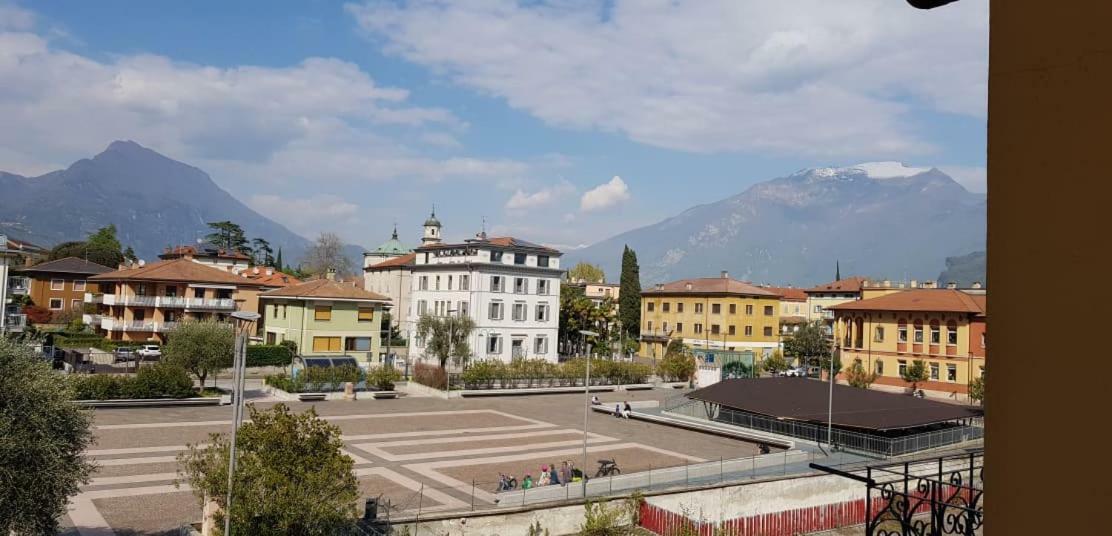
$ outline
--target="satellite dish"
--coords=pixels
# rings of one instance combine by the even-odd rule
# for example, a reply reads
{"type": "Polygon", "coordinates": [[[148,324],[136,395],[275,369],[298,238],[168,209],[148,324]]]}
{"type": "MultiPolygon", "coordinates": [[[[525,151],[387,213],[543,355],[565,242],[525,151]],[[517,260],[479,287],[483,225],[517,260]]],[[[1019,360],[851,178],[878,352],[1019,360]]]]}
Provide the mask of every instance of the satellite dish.
{"type": "Polygon", "coordinates": [[[197,238],[196,241],[197,244],[200,244],[204,241],[200,238],[197,238]]]}
{"type": "Polygon", "coordinates": [[[138,261],[138,265],[141,267],[143,267],[145,265],[145,261],[141,259],[138,261]]]}

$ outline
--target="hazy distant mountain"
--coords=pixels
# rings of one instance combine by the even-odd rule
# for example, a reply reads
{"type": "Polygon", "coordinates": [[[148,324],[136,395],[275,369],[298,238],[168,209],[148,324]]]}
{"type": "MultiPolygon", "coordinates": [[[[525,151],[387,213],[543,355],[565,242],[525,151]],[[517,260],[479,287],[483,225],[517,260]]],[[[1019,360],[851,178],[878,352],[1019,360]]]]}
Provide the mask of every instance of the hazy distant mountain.
{"type": "MultiPolygon", "coordinates": [[[[62,241],[82,239],[89,233],[110,223],[116,225],[121,243],[132,246],[141,258],[152,260],[167,246],[193,243],[208,232],[207,222],[229,220],[241,225],[249,238],[261,237],[268,240],[276,251],[281,246],[286,263],[295,264],[309,244],[308,240],[249,208],[218,186],[200,169],[171,159],[131,141],[115,141],[103,152],[90,159],[82,159],[66,169],[31,178],[0,172],[0,229],[47,247],[62,241]]],[[[349,256],[357,257],[363,250],[354,246],[349,256]]],[[[362,266],[360,257],[354,266],[362,266]]]]}
{"type": "Polygon", "coordinates": [[[780,284],[807,285],[833,280],[836,261],[840,261],[841,273],[900,279],[930,279],[940,272],[944,258],[984,249],[986,229],[986,196],[969,192],[940,170],[932,168],[909,168],[897,163],[880,162],[842,168],[809,169],[754,185],[738,195],[710,204],[695,206],[653,225],[635,229],[584,248],[567,252],[566,267],[582,260],[601,264],[610,279],[618,279],[622,247],[626,243],[637,252],[644,284],[695,276],[713,276],[726,269],[734,278],[780,284]]]}
{"type": "Polygon", "coordinates": [[[945,258],[946,269],[938,277],[938,281],[944,285],[950,282],[955,282],[961,287],[969,287],[975,282],[980,282],[987,285],[987,256],[985,251],[978,251],[961,256],[945,258]]]}

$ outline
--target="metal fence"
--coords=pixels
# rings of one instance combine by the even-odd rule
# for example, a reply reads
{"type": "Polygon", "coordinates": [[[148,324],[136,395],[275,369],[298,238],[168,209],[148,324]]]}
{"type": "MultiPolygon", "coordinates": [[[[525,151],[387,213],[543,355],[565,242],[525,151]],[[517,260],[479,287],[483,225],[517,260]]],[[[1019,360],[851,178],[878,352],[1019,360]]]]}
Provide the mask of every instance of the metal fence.
{"type": "Polygon", "coordinates": [[[945,424],[943,428],[924,432],[896,437],[869,434],[834,428],[830,437],[827,426],[795,421],[777,419],[723,407],[712,410],[713,415],[707,413],[708,406],[700,402],[689,400],[685,404],[670,398],[664,406],[665,412],[694,418],[707,420],[795,438],[817,443],[832,443],[845,450],[886,457],[893,457],[956,444],[982,438],[984,434],[983,419],[978,417],[945,424]]]}

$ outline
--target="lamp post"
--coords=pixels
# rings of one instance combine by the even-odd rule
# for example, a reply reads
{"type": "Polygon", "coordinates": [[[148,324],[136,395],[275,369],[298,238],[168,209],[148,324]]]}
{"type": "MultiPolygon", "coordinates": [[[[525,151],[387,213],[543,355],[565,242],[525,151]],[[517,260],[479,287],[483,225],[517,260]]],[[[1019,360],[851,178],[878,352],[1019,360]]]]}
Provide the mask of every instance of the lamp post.
{"type": "MultiPolygon", "coordinates": [[[[448,358],[447,363],[450,368],[451,364],[452,354],[454,347],[454,324],[451,319],[451,316],[459,310],[455,309],[448,309],[446,321],[448,322],[449,331],[448,350],[448,358]]],[[[445,370],[446,376],[446,382],[447,394],[450,398],[450,370],[445,370]]]]}
{"type": "MultiPolygon", "coordinates": [[[[838,333],[838,329],[832,329],[833,335],[832,339],[829,371],[830,377],[828,404],[828,444],[833,450],[832,435],[832,411],[833,389],[835,381],[834,364],[835,355],[838,348],[837,343],[838,333]]],[[[837,319],[834,325],[838,325],[837,319]]]]}
{"type": "Polygon", "coordinates": [[[584,387],[585,399],[583,435],[583,467],[582,471],[583,475],[583,485],[582,490],[584,500],[587,496],[587,469],[588,465],[587,450],[587,431],[590,407],[589,385],[590,375],[591,344],[586,341],[587,336],[599,337],[598,333],[586,330],[579,330],[579,334],[581,334],[587,350],[586,361],[585,383],[584,387]]]}
{"type": "Polygon", "coordinates": [[[233,362],[233,425],[230,444],[228,478],[228,488],[225,509],[225,523],[224,532],[225,536],[231,536],[231,525],[234,477],[237,454],[236,450],[237,432],[242,420],[244,387],[245,381],[245,358],[248,327],[256,322],[261,316],[257,313],[242,311],[235,311],[230,315],[235,321],[235,344],[233,362]]]}

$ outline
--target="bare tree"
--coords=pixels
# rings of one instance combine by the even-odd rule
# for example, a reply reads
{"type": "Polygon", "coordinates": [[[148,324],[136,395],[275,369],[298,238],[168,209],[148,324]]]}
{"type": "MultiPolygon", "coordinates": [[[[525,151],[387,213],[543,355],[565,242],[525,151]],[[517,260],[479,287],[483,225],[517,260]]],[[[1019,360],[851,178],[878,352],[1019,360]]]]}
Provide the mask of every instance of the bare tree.
{"type": "Polygon", "coordinates": [[[331,269],[341,276],[347,276],[353,273],[352,263],[344,253],[344,245],[337,233],[325,232],[320,234],[314,243],[305,254],[304,263],[307,271],[314,274],[325,274],[331,269]]]}

